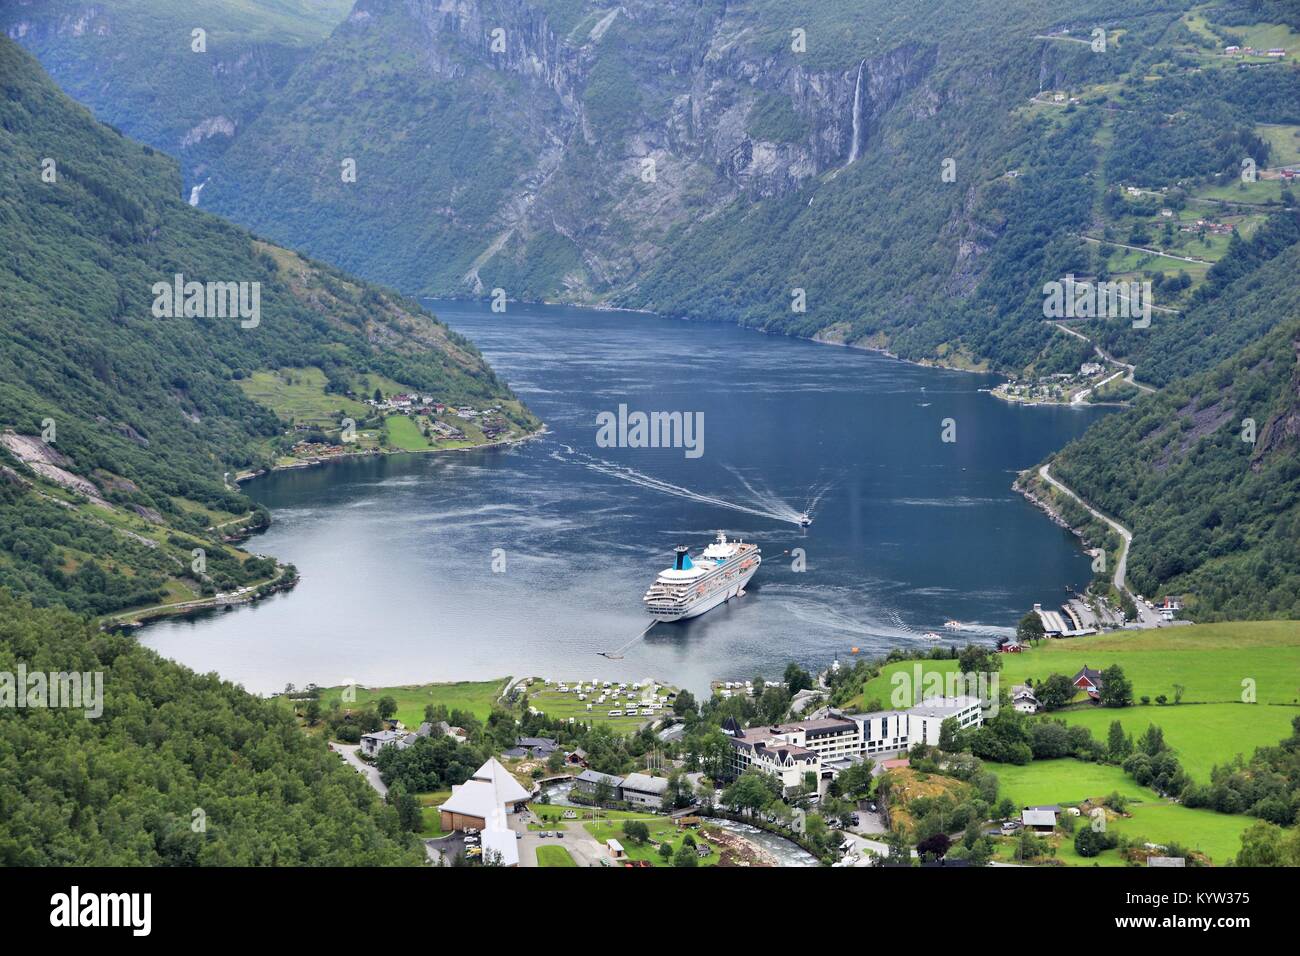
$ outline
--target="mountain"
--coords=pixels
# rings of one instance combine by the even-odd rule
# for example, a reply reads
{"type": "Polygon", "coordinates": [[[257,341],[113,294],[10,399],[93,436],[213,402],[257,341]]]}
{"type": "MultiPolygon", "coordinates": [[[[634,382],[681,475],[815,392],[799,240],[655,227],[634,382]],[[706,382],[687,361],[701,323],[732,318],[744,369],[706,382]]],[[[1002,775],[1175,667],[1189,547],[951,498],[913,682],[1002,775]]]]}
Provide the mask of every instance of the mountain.
{"type": "MultiPolygon", "coordinates": [[[[0,327],[0,585],[39,604],[58,604],[100,615],[148,605],[185,603],[244,587],[268,587],[292,581],[292,571],[231,547],[229,539],[267,520],[229,480],[238,472],[303,462],[302,438],[335,453],[401,447],[388,420],[363,399],[410,390],[450,404],[497,408],[503,437],[523,435],[538,424],[470,346],[414,303],[275,246],[182,202],[176,162],[102,125],[55,88],[34,59],[10,40],[0,39],[0,225],[5,238],[0,284],[6,315],[0,327]],[[172,310],[177,275],[203,292],[172,310]],[[351,448],[345,446],[349,417],[357,428],[351,448]]],[[[466,424],[466,442],[483,440],[483,432],[466,424]]]]}
{"type": "MultiPolygon", "coordinates": [[[[1246,150],[1264,167],[1291,145],[1256,131],[1259,124],[1296,124],[1296,60],[1239,64],[1219,52],[1240,25],[1276,17],[1281,37],[1300,26],[1284,3],[1225,2],[1201,18],[1190,1],[1053,0],[899,3],[894,0],[494,0],[360,0],[326,38],[308,41],[282,79],[218,59],[212,69],[237,75],[251,107],[217,154],[179,143],[176,133],[210,128],[226,114],[184,108],[163,136],[129,82],[88,82],[107,68],[84,33],[116,31],[119,48],[136,28],[112,11],[94,7],[79,38],[35,0],[21,12],[24,41],[101,115],[119,116],[128,131],[183,158],[187,190],[202,184],[201,203],[274,239],[410,293],[478,297],[499,288],[512,298],[621,305],[890,350],[908,358],[983,369],[1062,371],[1088,353],[1041,323],[1042,283],[1068,272],[1179,272],[1176,260],[1134,265],[1100,255],[1085,237],[1132,228],[1133,210],[1108,200],[1130,179],[1155,187],[1181,180],[1190,194],[1236,168],[1246,150]],[[1105,29],[1105,51],[1093,51],[1093,31],[1105,29]]],[[[165,61],[202,59],[171,42],[163,44],[165,61]]],[[[1172,281],[1160,294],[1184,295],[1172,281]]],[[[14,36],[18,14],[2,24],[14,36]]]]}
{"type": "Polygon", "coordinates": [[[1187,595],[1188,611],[1196,620],[1300,618],[1300,283],[1300,246],[1295,245],[1226,290],[1227,307],[1213,304],[1204,307],[1226,326],[1261,313],[1283,317],[1269,333],[1207,370],[1176,381],[1122,413],[1106,418],[1050,459],[1053,476],[1135,533],[1127,570],[1132,589],[1147,596],[1187,595]]]}

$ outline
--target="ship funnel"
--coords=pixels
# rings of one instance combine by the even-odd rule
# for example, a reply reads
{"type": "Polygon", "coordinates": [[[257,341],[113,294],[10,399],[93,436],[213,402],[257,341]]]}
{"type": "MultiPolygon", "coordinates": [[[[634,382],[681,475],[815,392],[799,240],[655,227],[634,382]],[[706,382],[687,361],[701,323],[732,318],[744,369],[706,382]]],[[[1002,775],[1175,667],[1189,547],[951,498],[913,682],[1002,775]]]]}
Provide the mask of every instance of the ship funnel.
{"type": "Polygon", "coordinates": [[[674,570],[689,570],[692,566],[688,554],[688,548],[684,546],[679,546],[674,549],[675,557],[674,570]]]}

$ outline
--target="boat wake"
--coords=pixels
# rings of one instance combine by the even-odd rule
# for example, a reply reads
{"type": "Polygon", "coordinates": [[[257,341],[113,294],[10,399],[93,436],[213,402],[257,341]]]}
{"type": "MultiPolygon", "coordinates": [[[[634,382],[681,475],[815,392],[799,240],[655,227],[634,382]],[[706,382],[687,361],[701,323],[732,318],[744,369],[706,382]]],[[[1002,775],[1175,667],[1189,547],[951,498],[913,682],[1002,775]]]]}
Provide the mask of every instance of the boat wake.
{"type": "MultiPolygon", "coordinates": [[[[698,492],[622,465],[580,452],[565,444],[564,452],[552,451],[550,456],[555,460],[572,462],[602,474],[622,480],[653,491],[758,517],[800,525],[804,515],[772,493],[758,490],[749,482],[737,474],[740,481],[754,497],[753,503],[748,504],[698,492]]],[[[828,487],[815,489],[807,511],[809,515],[828,487]]]]}

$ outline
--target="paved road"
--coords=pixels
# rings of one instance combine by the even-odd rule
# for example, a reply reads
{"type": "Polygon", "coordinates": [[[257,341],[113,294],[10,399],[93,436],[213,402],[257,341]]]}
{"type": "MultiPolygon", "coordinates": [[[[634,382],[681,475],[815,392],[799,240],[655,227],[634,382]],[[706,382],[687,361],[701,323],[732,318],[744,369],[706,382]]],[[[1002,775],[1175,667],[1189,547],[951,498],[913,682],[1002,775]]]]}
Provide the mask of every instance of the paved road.
{"type": "Polygon", "coordinates": [[[1126,594],[1132,599],[1138,612],[1138,620],[1129,624],[1145,628],[1163,626],[1159,616],[1136,597],[1128,587],[1126,581],[1126,565],[1132,542],[1132,532],[1091,506],[1078,495],[1049,474],[1049,465],[1043,465],[1039,470],[1040,477],[1063,493],[1076,501],[1095,517],[1107,524],[1121,536],[1123,543],[1116,565],[1113,581],[1117,589],[1126,594]]]}
{"type": "MultiPolygon", "coordinates": [[[[1194,257],[1182,256],[1150,248],[1126,244],[1109,240],[1104,240],[1082,234],[1079,238],[1087,242],[1095,244],[1106,244],[1134,251],[1138,251],[1175,260],[1198,264],[1213,265],[1214,263],[1209,260],[1194,257]]],[[[1179,310],[1165,308],[1166,311],[1175,312],[1179,310]]],[[[1162,308],[1154,306],[1152,308],[1162,308]]]]}
{"type": "Polygon", "coordinates": [[[382,798],[387,796],[387,788],[383,783],[378,770],[374,766],[363,761],[358,755],[359,745],[353,745],[330,743],[329,748],[335,752],[341,754],[347,762],[360,772],[382,798]]]}

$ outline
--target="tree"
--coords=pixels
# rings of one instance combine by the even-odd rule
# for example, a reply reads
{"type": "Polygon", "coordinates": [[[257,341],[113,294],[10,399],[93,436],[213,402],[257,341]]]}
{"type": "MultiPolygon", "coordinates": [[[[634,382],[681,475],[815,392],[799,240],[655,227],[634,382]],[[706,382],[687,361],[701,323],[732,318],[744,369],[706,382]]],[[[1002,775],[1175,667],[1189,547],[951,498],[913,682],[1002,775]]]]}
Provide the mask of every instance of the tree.
{"type": "Polygon", "coordinates": [[[940,860],[946,855],[951,845],[950,838],[944,833],[940,832],[932,835],[917,843],[917,851],[924,857],[940,860]]]}
{"type": "Polygon", "coordinates": [[[376,704],[376,710],[381,719],[387,720],[397,713],[398,705],[396,700],[390,696],[383,696],[376,704]]]}
{"type": "Polygon", "coordinates": [[[657,853],[666,864],[673,856],[673,847],[666,841],[660,843],[657,853]]]}
{"type": "Polygon", "coordinates": [[[683,844],[677,851],[673,858],[673,865],[676,867],[694,867],[698,866],[698,854],[694,849],[683,844]]]}
{"type": "Polygon", "coordinates": [[[688,690],[680,690],[674,700],[672,709],[676,715],[681,716],[696,712],[697,708],[696,702],[694,697],[688,690]]]}
{"type": "Polygon", "coordinates": [[[1102,687],[1100,691],[1100,700],[1103,705],[1109,707],[1121,707],[1130,706],[1133,702],[1133,695],[1132,686],[1119,665],[1113,665],[1102,672],[1102,687]]]}
{"type": "Polygon", "coordinates": [[[959,744],[960,722],[954,717],[948,717],[941,722],[938,746],[940,750],[946,753],[955,753],[961,749],[959,744]]]}
{"type": "Polygon", "coordinates": [[[1023,644],[1032,644],[1045,638],[1045,631],[1040,617],[1037,612],[1031,611],[1024,616],[1017,625],[1016,639],[1023,644]]]}
{"type": "Polygon", "coordinates": [[[1075,849],[1079,856],[1087,858],[1096,857],[1103,851],[1118,845],[1118,837],[1105,831],[1095,830],[1090,826],[1080,828],[1075,835],[1074,842],[1075,849]]]}
{"type": "Polygon", "coordinates": [[[613,797],[613,790],[607,779],[601,778],[597,782],[594,788],[593,797],[594,801],[598,806],[602,806],[610,802],[613,797]]]}
{"type": "Polygon", "coordinates": [[[1068,677],[1062,674],[1054,673],[1039,683],[1035,691],[1035,695],[1039,702],[1045,710],[1050,711],[1058,709],[1070,702],[1076,692],[1075,688],[1068,677]]]}
{"type": "Polygon", "coordinates": [[[1107,750],[1108,759],[1116,763],[1122,763],[1133,751],[1133,740],[1125,734],[1123,726],[1119,720],[1114,720],[1110,725],[1108,733],[1107,750]]]}
{"type": "Polygon", "coordinates": [[[792,662],[787,665],[783,677],[786,688],[791,696],[796,695],[799,691],[813,688],[813,683],[810,673],[792,662]]]}
{"type": "Polygon", "coordinates": [[[623,835],[634,845],[641,845],[648,841],[649,837],[649,830],[646,822],[635,820],[625,820],[622,826],[623,835]]]}

